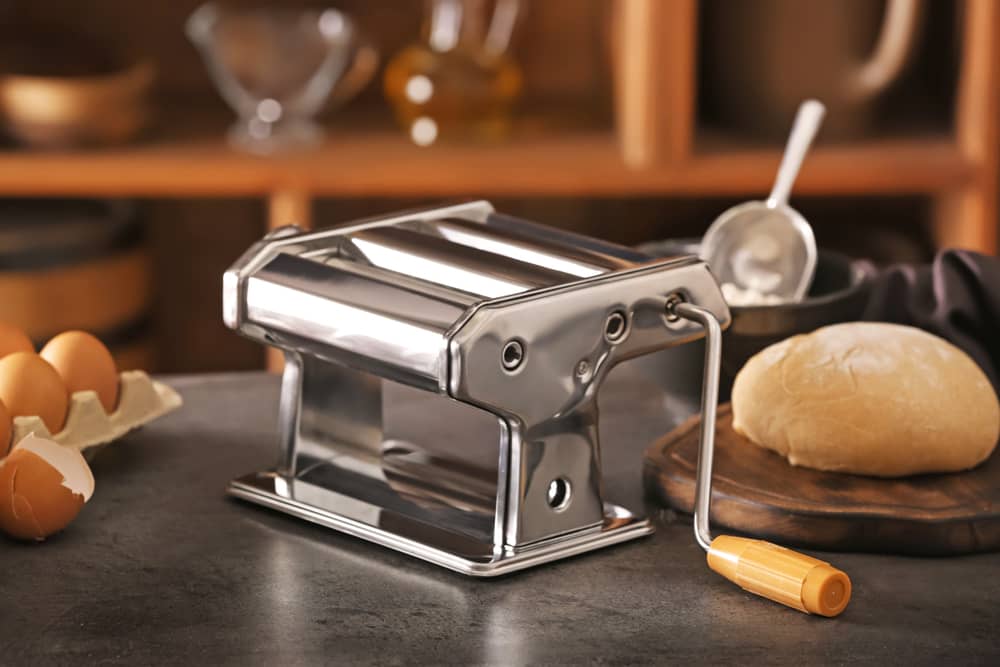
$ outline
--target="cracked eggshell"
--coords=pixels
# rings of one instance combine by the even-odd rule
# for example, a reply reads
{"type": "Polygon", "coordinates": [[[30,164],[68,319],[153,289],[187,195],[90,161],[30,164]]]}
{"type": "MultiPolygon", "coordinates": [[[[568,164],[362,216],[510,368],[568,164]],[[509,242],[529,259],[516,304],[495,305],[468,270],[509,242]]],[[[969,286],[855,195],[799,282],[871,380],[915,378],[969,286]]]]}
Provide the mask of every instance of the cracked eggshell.
{"type": "Polygon", "coordinates": [[[0,529],[14,538],[39,541],[65,528],[78,514],[83,505],[90,499],[94,490],[94,477],[80,452],[47,439],[29,435],[20,442],[0,465],[0,529]]]}

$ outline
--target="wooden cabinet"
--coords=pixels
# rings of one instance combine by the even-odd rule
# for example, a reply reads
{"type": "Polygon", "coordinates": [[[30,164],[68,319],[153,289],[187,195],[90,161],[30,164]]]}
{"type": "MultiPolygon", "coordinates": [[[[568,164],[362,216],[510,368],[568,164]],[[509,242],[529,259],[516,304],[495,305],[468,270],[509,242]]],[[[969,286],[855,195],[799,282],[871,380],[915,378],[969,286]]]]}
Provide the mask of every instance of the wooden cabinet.
{"type": "MultiPolygon", "coordinates": [[[[934,233],[938,245],[967,247],[989,253],[997,252],[998,118],[1000,5],[992,0],[967,0],[952,4],[958,24],[955,37],[959,59],[952,113],[952,126],[863,141],[853,144],[817,147],[807,162],[795,190],[800,194],[857,194],[920,193],[935,199],[934,233]]],[[[778,161],[778,150],[741,149],[739,136],[711,136],[698,126],[698,0],[616,0],[617,23],[616,92],[617,130],[624,162],[635,168],[635,174],[683,172],[693,181],[687,185],[693,192],[763,191],[778,161]]]]}
{"type": "MultiPolygon", "coordinates": [[[[128,146],[78,151],[43,151],[0,146],[0,197],[69,196],[231,201],[243,213],[252,199],[261,202],[270,226],[338,222],[359,207],[344,204],[333,218],[312,213],[317,200],[403,201],[463,198],[617,200],[699,201],[707,226],[713,212],[740,198],[759,197],[769,191],[783,145],[756,141],[705,121],[704,78],[698,67],[705,45],[700,22],[708,0],[526,0],[530,15],[520,30],[516,56],[525,69],[525,95],[511,140],[496,144],[442,144],[420,149],[394,125],[377,80],[352,105],[324,117],[330,136],[318,151],[263,158],[233,152],[222,138],[232,116],[213,89],[199,59],[183,35],[183,22],[199,0],[158,3],[100,0],[82,5],[71,0],[18,4],[29,20],[57,15],[74,25],[88,25],[150,57],[159,67],[156,126],[142,139],[128,146]]],[[[945,73],[947,118],[925,126],[878,133],[847,143],[820,142],[806,162],[794,194],[856,203],[876,221],[883,213],[865,203],[888,196],[926,201],[935,244],[997,252],[1000,91],[1000,3],[993,0],[938,1],[953,20],[935,28],[945,35],[955,65],[945,73]]],[[[388,58],[417,34],[423,4],[417,0],[340,0],[334,4],[355,16],[388,58]]],[[[241,216],[226,215],[186,224],[230,225],[241,216]]],[[[171,328],[172,337],[195,325],[193,316],[171,328]]],[[[158,224],[183,207],[164,206],[158,224]]],[[[591,222],[580,220],[579,229],[594,233],[591,222]]],[[[615,217],[614,225],[644,224],[615,217]]]]}
{"type": "MultiPolygon", "coordinates": [[[[0,195],[78,195],[154,197],[266,197],[274,226],[308,218],[310,198],[322,197],[635,196],[759,195],[768,190],[782,146],[752,146],[737,135],[709,132],[698,123],[699,0],[547,0],[533,3],[522,45],[529,93],[516,134],[509,142],[496,145],[442,145],[419,149],[391,124],[375,84],[367,95],[367,105],[382,107],[373,123],[364,98],[354,107],[331,117],[328,144],[317,152],[266,159],[234,153],[221,137],[228,117],[201,74],[190,69],[200,67],[180,33],[181,22],[195,2],[165,3],[138,11],[132,3],[104,0],[92,11],[96,16],[121,14],[131,39],[142,43],[141,31],[153,29],[147,10],[164,26],[150,44],[157,46],[166,98],[159,112],[158,130],[151,138],[126,147],[74,152],[0,151],[0,195]]],[[[795,193],[833,195],[913,194],[931,196],[935,202],[935,233],[938,244],[997,251],[998,104],[998,26],[1000,6],[992,0],[965,0],[957,42],[961,50],[951,128],[818,147],[806,163],[795,193]]],[[[419,20],[420,4],[401,0],[398,12],[349,0],[345,5],[372,31],[385,29],[389,52],[419,20]]]]}

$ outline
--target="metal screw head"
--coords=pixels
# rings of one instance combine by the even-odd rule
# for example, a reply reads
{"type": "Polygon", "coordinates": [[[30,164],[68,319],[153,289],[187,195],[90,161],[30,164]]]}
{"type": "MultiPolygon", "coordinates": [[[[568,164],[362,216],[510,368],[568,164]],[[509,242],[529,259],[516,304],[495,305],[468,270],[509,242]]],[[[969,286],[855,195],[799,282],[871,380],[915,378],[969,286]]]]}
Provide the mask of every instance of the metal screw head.
{"type": "Polygon", "coordinates": [[[576,376],[583,378],[590,374],[590,362],[586,359],[582,359],[576,364],[575,370],[576,376]]]}
{"type": "Polygon", "coordinates": [[[523,344],[518,340],[512,339],[503,346],[501,353],[501,363],[503,368],[508,371],[516,370],[520,366],[524,359],[525,354],[523,344]]]}

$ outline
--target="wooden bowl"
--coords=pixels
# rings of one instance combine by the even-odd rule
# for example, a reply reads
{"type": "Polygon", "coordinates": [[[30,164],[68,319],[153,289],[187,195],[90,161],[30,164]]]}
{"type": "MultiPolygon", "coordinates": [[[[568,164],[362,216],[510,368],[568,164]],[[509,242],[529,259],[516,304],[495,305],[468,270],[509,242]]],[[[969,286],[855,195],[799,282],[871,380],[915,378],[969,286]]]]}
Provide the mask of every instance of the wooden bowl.
{"type": "Polygon", "coordinates": [[[141,61],[120,71],[101,75],[65,77],[7,74],[0,76],[0,116],[5,131],[12,138],[29,146],[50,148],[61,147],[110,145],[123,143],[135,137],[146,125],[149,119],[148,95],[154,78],[154,67],[150,62],[141,61]]]}

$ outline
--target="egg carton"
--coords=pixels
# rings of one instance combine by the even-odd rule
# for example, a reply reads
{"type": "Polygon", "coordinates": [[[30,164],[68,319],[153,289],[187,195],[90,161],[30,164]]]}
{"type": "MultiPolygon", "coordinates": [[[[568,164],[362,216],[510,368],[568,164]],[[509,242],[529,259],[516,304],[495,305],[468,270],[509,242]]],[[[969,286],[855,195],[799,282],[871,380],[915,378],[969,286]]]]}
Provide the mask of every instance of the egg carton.
{"type": "Polygon", "coordinates": [[[13,419],[13,442],[17,443],[30,434],[50,439],[65,446],[79,450],[89,461],[105,445],[128,432],[180,407],[183,402],[179,394],[167,385],[154,381],[143,371],[134,370],[120,373],[119,402],[115,411],[108,415],[95,391],[80,391],[72,394],[65,425],[59,433],[51,434],[41,419],[36,416],[18,416],[13,419]]]}

